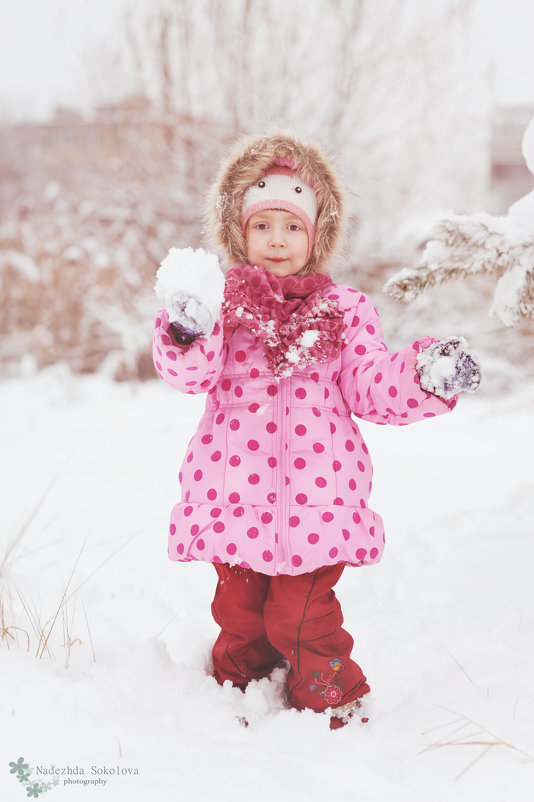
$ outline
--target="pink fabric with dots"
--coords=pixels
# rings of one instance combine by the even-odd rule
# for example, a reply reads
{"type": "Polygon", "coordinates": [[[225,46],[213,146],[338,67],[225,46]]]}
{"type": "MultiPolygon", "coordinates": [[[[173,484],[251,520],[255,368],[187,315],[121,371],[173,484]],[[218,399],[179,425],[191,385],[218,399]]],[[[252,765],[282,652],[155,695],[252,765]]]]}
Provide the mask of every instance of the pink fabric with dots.
{"type": "Polygon", "coordinates": [[[183,498],[172,509],[169,534],[169,555],[172,560],[238,564],[269,575],[298,574],[341,562],[358,566],[379,562],[384,548],[383,519],[367,505],[372,485],[372,464],[367,447],[351,414],[374,423],[403,425],[446,412],[454,407],[457,399],[446,401],[421,390],[415,369],[416,353],[434,341],[427,337],[393,354],[386,349],[377,312],[367,297],[352,288],[331,283],[324,291],[324,297],[336,301],[343,312],[346,340],[336,359],[311,365],[275,382],[265,362],[263,343],[242,326],[225,343],[221,324],[216,325],[210,338],[200,338],[186,350],[175,345],[168,331],[168,315],[163,309],[157,316],[154,339],[154,362],[160,377],[173,388],[188,393],[207,392],[206,410],[186,452],[179,475],[183,498]]]}

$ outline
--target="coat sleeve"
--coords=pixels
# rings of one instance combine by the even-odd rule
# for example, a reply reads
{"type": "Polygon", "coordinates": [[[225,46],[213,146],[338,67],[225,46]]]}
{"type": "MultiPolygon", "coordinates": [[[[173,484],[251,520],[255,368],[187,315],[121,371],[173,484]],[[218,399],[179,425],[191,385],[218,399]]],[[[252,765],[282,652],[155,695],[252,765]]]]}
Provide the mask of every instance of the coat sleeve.
{"type": "Polygon", "coordinates": [[[223,330],[220,322],[216,323],[211,335],[207,337],[200,337],[189,346],[180,346],[174,339],[169,328],[168,312],[163,308],[157,315],[153,343],[153,358],[155,367],[160,377],[171,387],[189,394],[208,392],[217,382],[222,372],[226,354],[226,346],[223,341],[223,330]]]}
{"type": "Polygon", "coordinates": [[[363,419],[380,424],[403,425],[451,411],[457,403],[457,395],[447,401],[421,389],[418,375],[415,369],[417,353],[437,341],[430,337],[424,337],[395,353],[390,352],[384,342],[381,324],[376,309],[365,295],[361,295],[357,303],[345,311],[345,329],[346,339],[341,355],[342,367],[338,381],[343,395],[353,414],[363,419]]]}

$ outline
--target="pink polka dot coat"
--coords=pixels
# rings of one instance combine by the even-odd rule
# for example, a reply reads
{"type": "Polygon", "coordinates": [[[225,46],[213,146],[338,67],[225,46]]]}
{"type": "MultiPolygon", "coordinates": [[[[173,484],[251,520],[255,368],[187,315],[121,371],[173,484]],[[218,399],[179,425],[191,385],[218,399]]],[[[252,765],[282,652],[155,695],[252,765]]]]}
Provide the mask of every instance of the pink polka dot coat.
{"type": "Polygon", "coordinates": [[[276,382],[267,367],[262,343],[241,326],[226,343],[219,323],[210,337],[200,338],[186,350],[175,345],[168,331],[169,319],[164,309],[157,316],[154,339],[154,362],[159,375],[169,386],[186,393],[208,393],[204,415],[187,449],[179,475],[183,498],[172,509],[168,545],[170,560],[238,564],[268,575],[305,573],[337,562],[360,566],[379,562],[384,548],[383,519],[367,505],[372,485],[372,464],[368,450],[353,416],[380,424],[403,425],[441,414],[453,408],[457,399],[446,401],[421,390],[415,370],[416,353],[434,341],[426,337],[392,355],[385,346],[378,314],[367,296],[349,287],[332,284],[324,291],[324,296],[337,301],[344,313],[345,341],[338,357],[326,363],[315,363],[276,382]]]}

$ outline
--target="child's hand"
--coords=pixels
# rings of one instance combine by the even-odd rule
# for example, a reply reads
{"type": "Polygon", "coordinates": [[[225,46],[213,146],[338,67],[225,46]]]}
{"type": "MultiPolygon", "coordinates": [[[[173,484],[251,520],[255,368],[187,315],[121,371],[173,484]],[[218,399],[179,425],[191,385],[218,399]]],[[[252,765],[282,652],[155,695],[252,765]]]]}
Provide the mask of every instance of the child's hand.
{"type": "Polygon", "coordinates": [[[481,379],[480,363],[476,354],[471,351],[466,340],[462,337],[451,337],[443,341],[435,343],[422,351],[417,355],[416,370],[420,379],[420,388],[447,400],[462,391],[474,392],[478,389],[481,379]]]}
{"type": "Polygon", "coordinates": [[[224,293],[224,277],[215,255],[207,253],[202,249],[187,248],[183,249],[171,248],[158,270],[155,288],[156,295],[163,301],[167,310],[173,333],[180,344],[188,344],[198,337],[210,335],[219,317],[224,293]]]}

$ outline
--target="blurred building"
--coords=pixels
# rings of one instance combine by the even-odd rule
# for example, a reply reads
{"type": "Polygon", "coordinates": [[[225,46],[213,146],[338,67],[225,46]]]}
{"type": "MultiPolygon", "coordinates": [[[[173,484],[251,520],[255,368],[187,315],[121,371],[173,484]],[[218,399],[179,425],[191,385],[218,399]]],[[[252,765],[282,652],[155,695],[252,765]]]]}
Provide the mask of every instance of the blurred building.
{"type": "MultiPolygon", "coordinates": [[[[155,117],[147,98],[131,97],[120,104],[97,107],[88,119],[74,108],[59,107],[51,121],[0,125],[0,174],[4,188],[23,174],[44,172],[57,178],[78,168],[104,170],[116,160],[146,167],[150,172],[167,169],[171,153],[175,167],[181,165],[185,190],[201,178],[208,182],[215,166],[207,157],[215,143],[219,146],[231,138],[232,133],[211,122],[182,117],[166,119],[155,117]]],[[[511,203],[533,189],[534,179],[525,164],[521,149],[523,133],[534,114],[534,106],[496,108],[491,125],[488,173],[491,177],[486,210],[498,214],[505,213],[511,203]]]]}
{"type": "Polygon", "coordinates": [[[228,135],[221,127],[209,122],[176,115],[168,119],[155,115],[148,101],[141,97],[135,97],[118,104],[97,107],[90,117],[84,117],[77,109],[60,107],[50,121],[0,124],[0,175],[3,183],[33,173],[66,180],[78,170],[95,170],[104,173],[118,163],[124,166],[131,165],[137,172],[166,173],[172,158],[173,168],[183,175],[185,190],[202,173],[205,162],[205,146],[214,141],[225,141],[228,135]]]}

